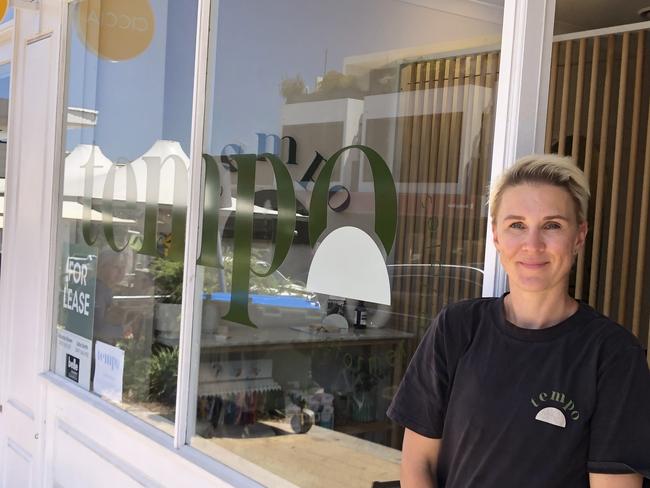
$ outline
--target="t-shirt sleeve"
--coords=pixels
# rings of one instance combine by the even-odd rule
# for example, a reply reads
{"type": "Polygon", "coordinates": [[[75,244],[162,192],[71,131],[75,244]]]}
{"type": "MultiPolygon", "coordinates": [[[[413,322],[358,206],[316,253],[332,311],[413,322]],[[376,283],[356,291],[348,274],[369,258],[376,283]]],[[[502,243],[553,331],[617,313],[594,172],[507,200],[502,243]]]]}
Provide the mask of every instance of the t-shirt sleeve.
{"type": "Polygon", "coordinates": [[[445,310],[443,309],[433,322],[426,332],[409,365],[387,412],[388,417],[397,423],[421,435],[432,438],[442,438],[444,420],[448,401],[449,381],[444,333],[445,325],[445,310]]]}
{"type": "Polygon", "coordinates": [[[590,442],[588,462],[588,470],[593,473],[623,474],[636,472],[650,479],[650,373],[643,350],[640,346],[627,346],[607,364],[603,364],[598,378],[597,393],[597,404],[590,423],[590,442]]]}

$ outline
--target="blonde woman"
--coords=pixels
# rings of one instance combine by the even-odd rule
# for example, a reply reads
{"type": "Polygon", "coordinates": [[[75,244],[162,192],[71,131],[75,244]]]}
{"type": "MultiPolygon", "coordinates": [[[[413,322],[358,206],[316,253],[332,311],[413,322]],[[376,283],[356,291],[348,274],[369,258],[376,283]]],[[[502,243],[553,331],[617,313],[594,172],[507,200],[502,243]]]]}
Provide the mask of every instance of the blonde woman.
{"type": "Polygon", "coordinates": [[[388,410],[388,416],[405,427],[401,476],[402,487],[555,488],[641,488],[644,477],[650,478],[650,377],[644,351],[634,336],[625,329],[568,294],[570,270],[587,237],[588,180],[570,160],[552,155],[533,156],[521,159],[498,180],[490,192],[490,207],[494,242],[509,281],[510,292],[501,297],[468,300],[443,308],[425,335],[388,410]]]}

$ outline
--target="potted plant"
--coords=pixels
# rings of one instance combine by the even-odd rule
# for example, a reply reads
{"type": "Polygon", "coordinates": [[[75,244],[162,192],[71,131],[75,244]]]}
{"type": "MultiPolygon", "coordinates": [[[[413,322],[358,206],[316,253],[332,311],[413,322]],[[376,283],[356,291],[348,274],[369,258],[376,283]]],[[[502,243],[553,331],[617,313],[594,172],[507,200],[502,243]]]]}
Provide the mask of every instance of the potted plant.
{"type": "Polygon", "coordinates": [[[164,339],[178,339],[180,332],[180,323],[183,277],[183,263],[172,261],[162,258],[156,258],[151,261],[150,270],[153,277],[156,302],[154,315],[155,319],[155,323],[154,327],[158,337],[164,339]]]}

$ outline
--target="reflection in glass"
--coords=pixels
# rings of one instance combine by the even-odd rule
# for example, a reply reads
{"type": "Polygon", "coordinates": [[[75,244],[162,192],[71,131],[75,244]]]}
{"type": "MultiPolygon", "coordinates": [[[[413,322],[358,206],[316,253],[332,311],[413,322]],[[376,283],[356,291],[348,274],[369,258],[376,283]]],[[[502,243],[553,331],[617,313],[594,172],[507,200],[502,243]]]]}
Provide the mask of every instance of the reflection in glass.
{"type": "Polygon", "coordinates": [[[85,0],[70,5],[66,127],[61,210],[58,239],[57,309],[53,370],[70,381],[126,409],[171,434],[175,409],[178,360],[178,347],[161,341],[179,336],[188,173],[197,2],[174,2],[163,0],[124,2],[85,0]],[[101,20],[112,13],[130,21],[121,23],[124,32],[101,20]]]}
{"type": "Polygon", "coordinates": [[[210,47],[204,166],[205,195],[200,258],[196,270],[198,311],[194,325],[201,344],[194,352],[195,418],[188,424],[192,445],[269,485],[283,478],[299,486],[370,486],[373,482],[399,479],[401,432],[384,414],[407,363],[432,317],[449,301],[480,295],[487,219],[482,196],[489,172],[497,77],[500,11],[481,19],[483,8],[472,17],[434,10],[407,2],[358,0],[335,6],[328,2],[240,2],[225,0],[213,6],[211,25],[215,36],[210,47]],[[370,291],[381,290],[385,283],[390,298],[370,291]],[[293,235],[289,248],[284,241],[288,232],[293,235]]]}

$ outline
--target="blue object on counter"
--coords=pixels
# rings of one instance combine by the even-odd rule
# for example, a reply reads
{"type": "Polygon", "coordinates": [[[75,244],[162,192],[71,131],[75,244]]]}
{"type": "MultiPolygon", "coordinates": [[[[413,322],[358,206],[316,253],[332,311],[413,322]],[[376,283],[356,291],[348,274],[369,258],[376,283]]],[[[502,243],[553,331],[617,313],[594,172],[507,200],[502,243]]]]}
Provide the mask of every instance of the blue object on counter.
{"type": "MultiPolygon", "coordinates": [[[[253,294],[249,296],[253,305],[273,306],[285,308],[291,308],[304,309],[319,310],[320,306],[319,302],[310,300],[304,297],[295,296],[271,295],[259,295],[253,294]]],[[[230,302],[230,293],[222,292],[216,292],[212,293],[204,293],[204,300],[209,300],[213,301],[226,302],[230,302]]]]}

